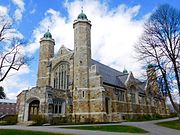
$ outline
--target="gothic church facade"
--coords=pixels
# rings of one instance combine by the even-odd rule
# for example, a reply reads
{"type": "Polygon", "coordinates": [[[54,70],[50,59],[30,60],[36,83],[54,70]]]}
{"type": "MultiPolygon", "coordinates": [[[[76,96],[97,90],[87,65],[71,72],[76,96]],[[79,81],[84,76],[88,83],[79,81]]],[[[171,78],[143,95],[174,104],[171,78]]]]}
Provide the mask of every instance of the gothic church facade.
{"type": "Polygon", "coordinates": [[[122,72],[118,71],[99,62],[91,58],[91,22],[88,20],[86,15],[82,12],[74,22],[73,24],[74,34],[74,50],[70,50],[64,46],[61,47],[56,55],[54,55],[54,51],[55,41],[48,30],[40,40],[39,60],[38,69],[37,85],[29,90],[24,90],[17,96],[18,116],[18,122],[25,122],[31,120],[33,115],[44,115],[49,121],[54,117],[66,117],[73,122],[117,122],[123,120],[126,115],[143,114],[154,114],[167,115],[165,99],[159,92],[158,85],[154,78],[157,77],[152,66],[149,66],[147,71],[148,79],[146,82],[142,82],[135,78],[134,77],[132,72],[128,73],[126,69],[122,72]]]}

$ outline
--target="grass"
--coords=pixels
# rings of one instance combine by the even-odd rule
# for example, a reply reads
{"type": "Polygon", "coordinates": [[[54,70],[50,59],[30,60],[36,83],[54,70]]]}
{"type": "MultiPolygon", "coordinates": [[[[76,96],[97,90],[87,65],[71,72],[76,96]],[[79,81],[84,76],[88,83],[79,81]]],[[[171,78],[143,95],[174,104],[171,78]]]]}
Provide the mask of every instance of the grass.
{"type": "Polygon", "coordinates": [[[35,131],[21,130],[6,129],[0,129],[0,135],[68,135],[66,134],[59,134],[53,133],[43,132],[35,131]]]}
{"type": "Polygon", "coordinates": [[[86,126],[70,127],[64,127],[67,128],[72,129],[87,130],[101,131],[112,132],[120,132],[135,133],[146,133],[148,132],[142,129],[131,126],[121,125],[103,125],[101,126],[86,126]]]}
{"type": "Polygon", "coordinates": [[[180,121],[178,120],[173,120],[175,121],[170,121],[157,123],[157,125],[158,125],[170,128],[178,130],[180,130],[180,121]]]}
{"type": "Polygon", "coordinates": [[[167,117],[163,117],[160,115],[156,114],[152,115],[146,114],[140,115],[142,114],[135,114],[137,115],[133,115],[133,117],[131,117],[127,115],[127,119],[126,117],[127,121],[132,122],[148,121],[157,120],[169,118],[170,117],[165,116],[167,117]]]}

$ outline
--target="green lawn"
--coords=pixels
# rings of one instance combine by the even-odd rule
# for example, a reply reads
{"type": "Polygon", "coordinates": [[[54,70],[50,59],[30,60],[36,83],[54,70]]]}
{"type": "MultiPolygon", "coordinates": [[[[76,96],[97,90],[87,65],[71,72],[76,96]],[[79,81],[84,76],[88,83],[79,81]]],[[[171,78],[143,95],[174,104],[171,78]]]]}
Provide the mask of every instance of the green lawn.
{"type": "Polygon", "coordinates": [[[0,135],[68,135],[66,134],[61,134],[49,133],[45,132],[33,131],[23,130],[19,130],[5,129],[0,129],[0,135]]]}
{"type": "Polygon", "coordinates": [[[100,131],[115,132],[121,132],[136,133],[146,133],[148,132],[142,129],[131,126],[121,125],[104,125],[100,126],[86,126],[70,127],[65,127],[71,129],[87,130],[96,130],[100,131]]]}
{"type": "Polygon", "coordinates": [[[162,126],[175,129],[180,130],[180,121],[178,120],[173,120],[175,121],[162,122],[156,124],[162,126]]]}

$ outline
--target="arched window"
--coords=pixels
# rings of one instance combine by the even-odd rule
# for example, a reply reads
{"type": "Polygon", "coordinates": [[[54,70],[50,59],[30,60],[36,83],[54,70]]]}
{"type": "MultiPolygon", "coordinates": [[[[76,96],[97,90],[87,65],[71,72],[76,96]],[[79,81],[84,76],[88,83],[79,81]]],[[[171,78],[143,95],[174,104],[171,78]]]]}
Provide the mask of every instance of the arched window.
{"type": "Polygon", "coordinates": [[[69,66],[68,62],[61,62],[57,67],[54,72],[54,88],[58,89],[62,89],[64,90],[68,89],[69,75],[69,66]]]}
{"type": "Polygon", "coordinates": [[[130,97],[131,104],[132,103],[134,103],[135,105],[136,101],[136,93],[135,95],[136,91],[136,86],[132,84],[130,87],[129,91],[130,97]]]}

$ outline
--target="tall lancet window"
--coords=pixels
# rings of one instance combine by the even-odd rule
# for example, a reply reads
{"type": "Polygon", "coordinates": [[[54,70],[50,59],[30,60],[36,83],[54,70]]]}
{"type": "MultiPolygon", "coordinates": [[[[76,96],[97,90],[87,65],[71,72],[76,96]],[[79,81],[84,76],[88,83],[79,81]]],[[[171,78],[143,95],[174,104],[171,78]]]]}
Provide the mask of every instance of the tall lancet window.
{"type": "Polygon", "coordinates": [[[68,62],[61,62],[57,67],[54,72],[55,76],[54,81],[55,85],[57,83],[54,88],[59,89],[65,90],[68,89],[69,75],[69,66],[68,62]]]}

